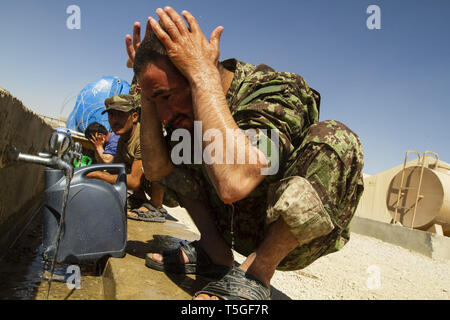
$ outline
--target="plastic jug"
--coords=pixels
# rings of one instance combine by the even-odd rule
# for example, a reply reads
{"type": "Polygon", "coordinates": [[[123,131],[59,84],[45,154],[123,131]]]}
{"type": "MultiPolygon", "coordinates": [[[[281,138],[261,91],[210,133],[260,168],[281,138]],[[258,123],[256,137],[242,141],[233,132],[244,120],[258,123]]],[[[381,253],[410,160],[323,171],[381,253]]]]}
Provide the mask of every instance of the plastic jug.
{"type": "MultiPolygon", "coordinates": [[[[123,257],[125,253],[127,238],[126,197],[126,174],[124,164],[97,164],[79,168],[75,170],[70,186],[66,210],[64,227],[62,231],[56,263],[77,263],[88,260],[98,260],[106,256],[123,257]],[[119,175],[114,185],[101,180],[86,178],[87,173],[101,170],[113,171],[119,175]]],[[[56,236],[62,209],[63,194],[66,187],[66,180],[63,171],[46,167],[45,172],[45,196],[43,208],[44,223],[43,228],[43,245],[44,249],[43,256],[44,260],[51,261],[56,247],[56,236]]]]}

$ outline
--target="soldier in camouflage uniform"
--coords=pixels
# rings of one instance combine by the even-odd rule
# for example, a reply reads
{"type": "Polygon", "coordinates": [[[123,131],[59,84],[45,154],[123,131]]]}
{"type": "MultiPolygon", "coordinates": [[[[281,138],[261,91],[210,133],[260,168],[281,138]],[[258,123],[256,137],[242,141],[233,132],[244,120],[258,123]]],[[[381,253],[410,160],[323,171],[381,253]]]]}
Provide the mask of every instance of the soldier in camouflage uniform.
{"type": "MultiPolygon", "coordinates": [[[[219,276],[218,280],[212,282],[194,296],[198,299],[220,298],[270,299],[270,280],[275,270],[297,270],[305,267],[320,257],[338,250],[349,240],[349,224],[363,191],[362,169],[363,155],[360,139],[343,124],[336,121],[319,121],[320,94],[308,86],[302,77],[292,73],[278,72],[265,65],[256,66],[232,59],[216,64],[222,86],[215,81],[213,69],[208,69],[211,63],[217,63],[221,27],[214,30],[209,41],[197,37],[200,30],[196,21],[186,10],[183,14],[191,29],[184,30],[177,13],[169,7],[156,11],[162,22],[149,19],[153,32],[148,34],[138,49],[135,57],[129,40],[128,54],[134,63],[134,71],[142,88],[143,108],[153,111],[142,119],[148,122],[147,131],[142,130],[140,135],[158,135],[157,131],[150,131],[161,120],[168,134],[160,142],[167,147],[162,155],[170,153],[176,145],[171,139],[173,132],[182,126],[192,131],[192,120],[215,121],[202,114],[204,92],[220,96],[220,89],[225,89],[224,100],[227,109],[214,109],[218,118],[231,115],[235,126],[242,130],[251,129],[257,130],[256,141],[248,142],[257,150],[260,140],[267,140],[271,146],[278,145],[278,149],[260,150],[267,159],[274,159],[270,153],[278,152],[276,174],[248,178],[242,170],[237,176],[222,176],[210,168],[215,165],[186,163],[174,166],[170,163],[158,169],[162,174],[157,178],[169,196],[187,209],[203,236],[200,241],[182,245],[179,250],[172,250],[161,255],[149,254],[146,260],[147,266],[159,270],[219,276]],[[217,181],[218,176],[223,180],[242,182],[242,188],[249,191],[231,196],[223,192],[217,181]],[[248,257],[239,268],[233,266],[228,254],[231,248],[248,257]],[[195,77],[195,63],[203,67],[207,83],[195,77]],[[276,129],[280,143],[274,144],[273,137],[265,134],[269,129],[276,129]],[[197,54],[203,54],[210,64],[200,64],[197,54]],[[180,100],[189,105],[190,113],[177,105],[180,100]],[[157,96],[160,92],[169,93],[162,101],[157,96]],[[176,46],[178,41],[189,48],[183,51],[182,46],[176,46]],[[199,45],[193,50],[189,40],[199,45]],[[185,87],[191,90],[183,98],[185,87]],[[161,46],[167,50],[165,58],[161,46]]],[[[220,99],[206,106],[211,109],[221,103],[220,99]]]]}

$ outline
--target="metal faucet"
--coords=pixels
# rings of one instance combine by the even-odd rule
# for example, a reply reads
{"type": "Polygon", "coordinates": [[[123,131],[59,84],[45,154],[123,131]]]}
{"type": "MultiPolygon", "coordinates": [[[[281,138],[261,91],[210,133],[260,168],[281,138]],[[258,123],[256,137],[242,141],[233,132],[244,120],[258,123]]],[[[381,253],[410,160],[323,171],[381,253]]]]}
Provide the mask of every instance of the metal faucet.
{"type": "Polygon", "coordinates": [[[49,141],[49,153],[40,152],[37,156],[18,152],[15,147],[10,147],[10,153],[9,151],[10,160],[38,164],[57,169],[64,170],[67,176],[71,178],[73,177],[73,168],[72,163],[74,158],[81,159],[82,155],[81,153],[82,147],[78,142],[73,143],[70,133],[63,128],[57,128],[52,134],[49,141]]]}

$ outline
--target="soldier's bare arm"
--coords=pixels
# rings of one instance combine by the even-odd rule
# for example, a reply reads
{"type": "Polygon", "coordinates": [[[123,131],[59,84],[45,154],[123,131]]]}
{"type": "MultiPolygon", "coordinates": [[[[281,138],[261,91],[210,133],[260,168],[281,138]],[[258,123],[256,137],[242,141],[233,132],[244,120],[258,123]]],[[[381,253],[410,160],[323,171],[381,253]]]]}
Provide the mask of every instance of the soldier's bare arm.
{"type": "MultiPolygon", "coordinates": [[[[221,132],[222,137],[226,137],[227,130],[232,132],[233,139],[227,139],[223,146],[223,156],[226,160],[226,152],[234,152],[234,164],[226,164],[225,160],[220,163],[213,163],[207,166],[208,174],[222,200],[226,203],[231,203],[244,198],[262,181],[261,168],[267,167],[267,161],[263,153],[249,143],[248,139],[239,129],[231,114],[227,104],[221,77],[217,65],[219,54],[219,41],[224,27],[217,27],[212,33],[209,40],[205,38],[195,18],[187,11],[181,12],[189,25],[190,31],[181,17],[171,7],[167,7],[163,10],[159,8],[156,12],[168,33],[165,32],[156,20],[149,18],[152,29],[166,48],[169,57],[173,63],[189,82],[191,89],[195,120],[202,122],[203,133],[210,129],[215,129],[221,132]],[[259,161],[255,164],[238,164],[236,158],[239,153],[244,153],[247,160],[251,157],[259,161]],[[239,141],[245,141],[245,143],[236,143],[239,141]]],[[[203,141],[203,148],[207,147],[213,141],[203,141]]]]}
{"type": "Polygon", "coordinates": [[[161,179],[173,171],[173,165],[170,159],[169,152],[163,136],[161,123],[156,114],[156,109],[153,103],[142,96],[141,101],[142,105],[141,116],[141,120],[140,139],[143,162],[144,174],[148,181],[156,181],[161,179]]]}
{"type": "MultiPolygon", "coordinates": [[[[155,107],[143,97],[141,97],[141,102],[142,106],[141,113],[141,124],[140,137],[141,149],[143,158],[142,163],[147,180],[152,181],[159,180],[172,171],[173,167],[170,161],[168,151],[163,138],[161,124],[157,119],[155,107]]],[[[133,38],[128,33],[125,38],[125,44],[127,53],[129,58],[127,61],[127,67],[132,68],[134,61],[136,51],[141,42],[141,26],[139,22],[135,22],[133,26],[133,38]]],[[[149,22],[147,22],[145,37],[151,30],[151,26],[149,22]]]]}

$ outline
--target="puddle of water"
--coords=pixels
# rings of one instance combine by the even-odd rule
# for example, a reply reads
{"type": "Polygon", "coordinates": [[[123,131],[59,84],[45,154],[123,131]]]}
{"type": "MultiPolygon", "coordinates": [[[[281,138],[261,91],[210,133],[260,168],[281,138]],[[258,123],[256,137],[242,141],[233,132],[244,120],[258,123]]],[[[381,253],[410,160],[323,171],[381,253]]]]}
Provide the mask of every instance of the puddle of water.
{"type": "Polygon", "coordinates": [[[41,284],[44,263],[41,257],[42,251],[42,234],[41,230],[42,220],[40,217],[36,217],[12,248],[9,249],[3,258],[0,263],[0,299],[33,299],[37,288],[41,284]]]}
{"type": "MultiPolygon", "coordinates": [[[[42,217],[39,213],[18,241],[8,251],[0,262],[0,300],[36,300],[46,299],[47,295],[50,264],[43,261],[42,256],[43,249],[42,242],[42,217]]],[[[60,264],[55,267],[49,299],[102,299],[103,297],[100,266],[92,264],[80,265],[81,277],[81,289],[71,290],[66,284],[66,280],[69,275],[67,271],[68,264],[60,264]]]]}

